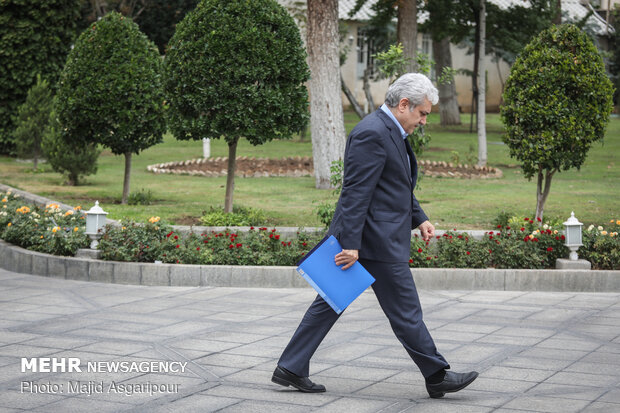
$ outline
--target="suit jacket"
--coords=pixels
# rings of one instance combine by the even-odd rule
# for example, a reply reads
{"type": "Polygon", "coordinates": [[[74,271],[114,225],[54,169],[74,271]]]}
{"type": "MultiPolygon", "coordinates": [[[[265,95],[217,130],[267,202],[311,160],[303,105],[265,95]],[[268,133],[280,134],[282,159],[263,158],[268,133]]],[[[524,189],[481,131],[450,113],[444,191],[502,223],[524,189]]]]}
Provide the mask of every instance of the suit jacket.
{"type": "Polygon", "coordinates": [[[358,249],[360,258],[386,262],[408,262],[410,254],[411,230],[428,219],[413,194],[417,178],[417,162],[408,142],[402,138],[398,126],[380,109],[361,120],[349,135],[345,148],[343,186],[333,219],[328,233],[338,239],[343,249],[358,249]]]}

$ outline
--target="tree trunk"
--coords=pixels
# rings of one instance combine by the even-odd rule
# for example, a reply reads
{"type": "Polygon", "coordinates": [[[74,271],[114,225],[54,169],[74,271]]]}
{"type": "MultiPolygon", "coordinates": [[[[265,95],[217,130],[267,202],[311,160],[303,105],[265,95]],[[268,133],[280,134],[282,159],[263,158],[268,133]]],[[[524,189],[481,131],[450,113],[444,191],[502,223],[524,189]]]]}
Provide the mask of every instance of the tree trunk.
{"type": "Polygon", "coordinates": [[[542,224],[544,207],[546,201],[550,191],[551,183],[555,170],[545,170],[544,176],[542,168],[540,168],[538,173],[537,184],[537,191],[536,220],[540,224],[538,225],[542,224]]]}
{"type": "Polygon", "coordinates": [[[346,84],[341,74],[341,88],[343,92],[349,101],[352,107],[361,120],[366,114],[364,110],[360,105],[359,103],[346,84]]]}
{"type": "MultiPolygon", "coordinates": [[[[460,125],[461,123],[454,78],[450,83],[438,83],[440,124],[443,126],[454,125],[460,125]]],[[[433,41],[433,52],[436,68],[436,73],[438,77],[443,73],[445,67],[451,68],[452,64],[450,46],[450,42],[447,37],[439,41],[433,41]]]]}
{"type": "Polygon", "coordinates": [[[40,142],[37,142],[36,141],[35,146],[33,153],[33,167],[35,171],[38,169],[38,162],[40,155],[40,142]]]}
{"type": "Polygon", "coordinates": [[[411,60],[406,68],[406,72],[413,72],[417,71],[417,63],[416,59],[417,51],[417,4],[416,0],[398,0],[397,41],[401,43],[403,47],[403,55],[411,60]]]}
{"type": "Polygon", "coordinates": [[[555,4],[556,9],[556,13],[553,19],[552,23],[556,25],[560,25],[561,23],[562,14],[561,9],[561,0],[556,0],[556,6],[555,4]]]}
{"type": "Polygon", "coordinates": [[[364,71],[363,78],[363,88],[368,105],[368,109],[369,109],[368,113],[375,112],[376,108],[371,92],[370,87],[370,74],[371,68],[367,67],[364,71]]]}
{"type": "Polygon", "coordinates": [[[486,19],[486,13],[485,0],[480,0],[479,35],[478,69],[477,80],[477,124],[478,146],[478,166],[486,166],[487,159],[486,118],[485,86],[486,81],[484,60],[485,56],[486,19]]]}
{"type": "Polygon", "coordinates": [[[238,140],[240,138],[235,138],[233,142],[228,142],[228,147],[229,151],[228,160],[227,181],[226,186],[225,203],[224,212],[229,213],[233,212],[233,206],[234,184],[236,165],[236,151],[238,140]]]}
{"type": "Polygon", "coordinates": [[[128,199],[130,190],[130,182],[131,164],[132,152],[127,152],[124,154],[125,158],[125,169],[124,174],[123,191],[121,204],[125,205],[128,203],[128,199]]]}
{"type": "Polygon", "coordinates": [[[311,130],[314,168],[317,188],[322,189],[331,188],[330,179],[331,174],[330,167],[332,162],[342,158],[345,144],[345,134],[342,105],[340,90],[341,90],[339,51],[338,10],[338,0],[308,0],[307,46],[309,63],[311,74],[309,85],[311,100],[311,130]]]}
{"type": "Polygon", "coordinates": [[[470,122],[470,133],[474,132],[473,131],[473,125],[474,113],[477,114],[478,110],[477,106],[478,92],[477,85],[478,87],[478,72],[480,57],[480,15],[479,11],[474,6],[473,10],[475,18],[475,31],[474,54],[474,68],[472,74],[472,100],[470,122]]]}

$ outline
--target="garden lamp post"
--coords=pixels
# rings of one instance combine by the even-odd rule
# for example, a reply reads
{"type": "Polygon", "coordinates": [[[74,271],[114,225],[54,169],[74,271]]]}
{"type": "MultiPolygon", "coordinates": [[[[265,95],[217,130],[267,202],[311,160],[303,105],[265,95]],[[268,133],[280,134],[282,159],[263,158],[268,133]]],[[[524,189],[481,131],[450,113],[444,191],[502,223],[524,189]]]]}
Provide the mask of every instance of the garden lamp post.
{"type": "Polygon", "coordinates": [[[565,233],[566,237],[565,244],[570,250],[569,259],[572,261],[577,261],[579,258],[577,254],[578,248],[583,245],[582,242],[582,228],[583,224],[575,217],[574,212],[571,212],[570,218],[562,224],[565,226],[565,233]]]}
{"type": "Polygon", "coordinates": [[[98,240],[102,235],[101,230],[104,226],[106,222],[106,216],[108,213],[103,210],[99,205],[97,200],[95,204],[89,211],[86,211],[86,230],[85,234],[92,240],[90,248],[95,250],[98,244],[98,240]]]}

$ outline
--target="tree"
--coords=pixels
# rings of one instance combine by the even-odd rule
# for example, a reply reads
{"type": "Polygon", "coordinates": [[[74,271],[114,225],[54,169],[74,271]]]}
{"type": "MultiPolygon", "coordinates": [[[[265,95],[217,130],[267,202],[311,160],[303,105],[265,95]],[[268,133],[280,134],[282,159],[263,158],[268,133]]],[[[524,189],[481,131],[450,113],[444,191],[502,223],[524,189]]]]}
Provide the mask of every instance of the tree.
{"type": "Polygon", "coordinates": [[[164,117],[164,100],[162,84],[162,62],[156,47],[139,29],[133,21],[116,12],[111,12],[85,30],[77,40],[67,59],[67,63],[62,73],[55,107],[58,113],[62,137],[65,142],[89,142],[106,146],[116,155],[125,155],[125,164],[122,203],[127,204],[130,188],[131,156],[162,141],[162,136],[166,129],[164,117]]]}
{"type": "Polygon", "coordinates": [[[2,0],[0,4],[0,154],[10,154],[15,148],[11,135],[14,129],[14,121],[17,109],[25,100],[28,90],[35,84],[37,74],[48,81],[50,86],[54,87],[76,34],[76,25],[79,18],[79,0],[2,0]]]}
{"type": "Polygon", "coordinates": [[[345,140],[344,118],[340,92],[341,81],[339,65],[338,22],[338,0],[308,0],[307,45],[311,75],[309,86],[311,101],[311,131],[316,188],[325,189],[331,187],[330,178],[331,174],[330,169],[332,162],[339,160],[344,152],[345,140]]]}
{"type": "Polygon", "coordinates": [[[97,173],[97,161],[101,151],[97,147],[95,143],[83,141],[65,141],[60,132],[61,130],[56,113],[53,110],[50,114],[49,122],[44,132],[41,148],[43,153],[53,170],[64,175],[67,180],[66,184],[73,186],[79,185],[81,177],[97,173]]]}
{"type": "Polygon", "coordinates": [[[586,34],[575,26],[566,24],[543,31],[528,44],[516,61],[507,80],[501,116],[507,132],[503,139],[510,149],[511,156],[519,160],[526,178],[537,176],[537,194],[536,217],[542,220],[545,201],[549,195],[552,178],[556,172],[581,167],[592,144],[603,138],[612,107],[613,86],[606,75],[603,61],[596,48],[586,34]]]}
{"type": "Polygon", "coordinates": [[[169,126],[176,139],[187,140],[218,139],[224,136],[229,148],[225,211],[232,212],[237,143],[243,136],[256,146],[274,138],[288,138],[302,130],[307,122],[308,95],[304,84],[309,75],[299,30],[285,9],[272,0],[232,0],[228,1],[204,0],[177,25],[176,31],[170,42],[164,64],[165,68],[164,85],[169,107],[168,116],[169,126]]]}
{"type": "Polygon", "coordinates": [[[38,168],[38,160],[41,154],[41,144],[44,132],[47,127],[52,106],[52,97],[48,82],[37,75],[37,82],[28,92],[25,102],[19,107],[17,116],[15,122],[16,128],[13,134],[18,156],[33,157],[33,166],[35,170],[38,168]]]}
{"type": "Polygon", "coordinates": [[[479,35],[478,47],[479,49],[477,53],[478,57],[477,90],[477,109],[477,124],[478,146],[478,166],[486,166],[487,160],[486,120],[485,85],[486,81],[484,59],[485,59],[486,27],[486,7],[485,0],[480,0],[479,20],[478,37],[479,35]]]}

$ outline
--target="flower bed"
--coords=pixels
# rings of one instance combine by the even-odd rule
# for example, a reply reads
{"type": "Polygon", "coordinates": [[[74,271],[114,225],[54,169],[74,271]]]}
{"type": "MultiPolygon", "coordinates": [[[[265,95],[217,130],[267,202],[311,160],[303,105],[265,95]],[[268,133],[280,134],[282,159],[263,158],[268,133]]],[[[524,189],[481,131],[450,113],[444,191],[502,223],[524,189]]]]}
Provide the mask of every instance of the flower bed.
{"type": "MultiPolygon", "coordinates": [[[[275,229],[251,227],[247,233],[237,233],[231,230],[183,236],[155,216],[146,223],[125,222],[120,226],[107,226],[99,245],[104,260],[135,262],[154,262],[213,265],[294,265],[323,235],[301,231],[292,239],[283,239],[275,229]]],[[[513,218],[486,233],[482,240],[473,239],[467,232],[449,231],[428,243],[414,236],[411,246],[410,266],[424,268],[474,268],[533,269],[554,268],[556,258],[566,257],[568,253],[560,226],[556,223],[538,223],[526,218],[513,218]]],[[[74,255],[77,249],[87,247],[89,242],[84,232],[84,218],[78,207],[64,213],[54,203],[42,208],[26,204],[10,193],[0,193],[0,238],[25,248],[57,255],[74,255]]],[[[620,221],[612,220],[605,226],[591,226],[584,231],[584,244],[578,251],[580,257],[589,260],[595,269],[620,270],[620,241],[617,232],[620,227],[620,221]]]]}

